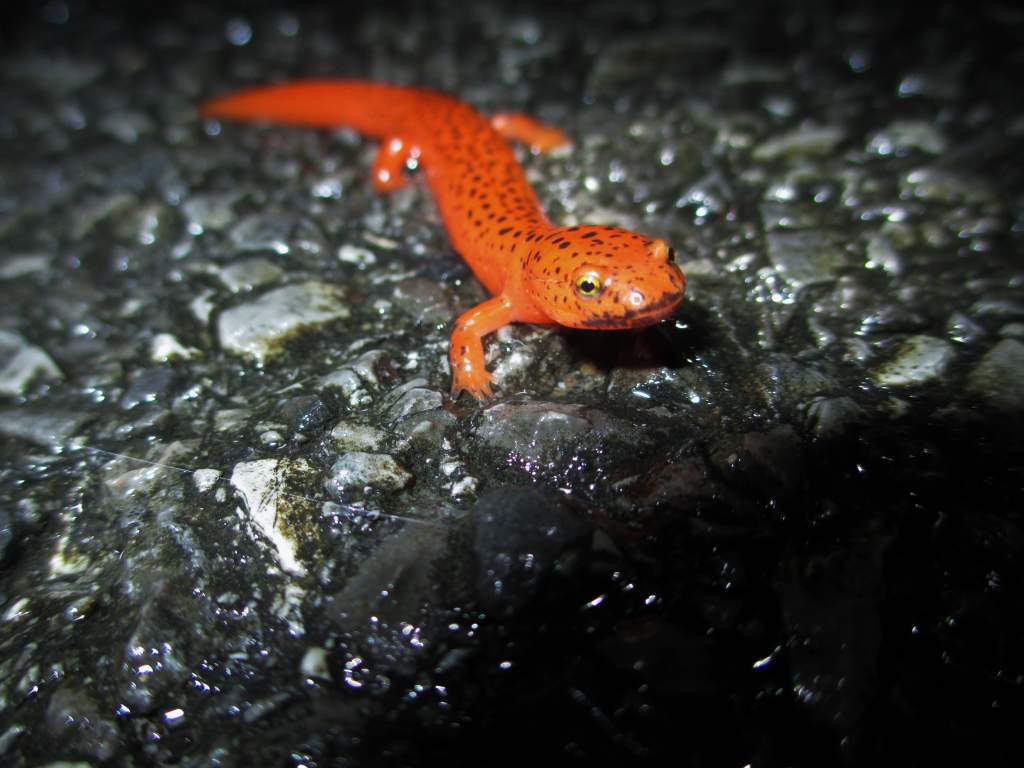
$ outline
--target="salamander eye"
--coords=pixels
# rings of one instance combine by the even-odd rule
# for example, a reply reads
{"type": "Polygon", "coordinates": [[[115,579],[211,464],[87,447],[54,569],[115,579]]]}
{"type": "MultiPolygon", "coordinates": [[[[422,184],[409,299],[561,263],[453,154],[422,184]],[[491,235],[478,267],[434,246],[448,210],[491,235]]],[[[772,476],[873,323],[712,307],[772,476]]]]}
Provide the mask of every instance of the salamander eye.
{"type": "Polygon", "coordinates": [[[670,247],[668,250],[667,259],[667,263],[672,264],[676,264],[676,253],[674,249],[670,247]]]}
{"type": "Polygon", "coordinates": [[[600,277],[597,273],[591,272],[586,272],[577,278],[575,284],[576,291],[582,298],[594,298],[602,291],[602,285],[600,277]]]}

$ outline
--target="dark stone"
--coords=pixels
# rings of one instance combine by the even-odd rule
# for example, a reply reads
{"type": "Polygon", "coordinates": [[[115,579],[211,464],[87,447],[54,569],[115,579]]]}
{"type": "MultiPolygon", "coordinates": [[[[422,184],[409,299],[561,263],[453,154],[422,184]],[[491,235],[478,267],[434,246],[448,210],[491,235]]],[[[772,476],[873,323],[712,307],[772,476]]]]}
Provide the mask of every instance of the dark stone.
{"type": "Polygon", "coordinates": [[[481,603],[494,613],[503,614],[511,613],[529,602],[542,587],[545,580],[562,565],[571,566],[570,557],[584,552],[592,532],[591,524],[532,487],[503,487],[486,494],[479,499],[471,512],[474,529],[474,551],[478,562],[477,593],[481,603]]]}
{"type": "Polygon", "coordinates": [[[285,401],[281,406],[279,412],[282,419],[287,422],[294,432],[305,434],[315,433],[323,429],[333,419],[334,415],[328,405],[317,395],[301,395],[285,401]]]}

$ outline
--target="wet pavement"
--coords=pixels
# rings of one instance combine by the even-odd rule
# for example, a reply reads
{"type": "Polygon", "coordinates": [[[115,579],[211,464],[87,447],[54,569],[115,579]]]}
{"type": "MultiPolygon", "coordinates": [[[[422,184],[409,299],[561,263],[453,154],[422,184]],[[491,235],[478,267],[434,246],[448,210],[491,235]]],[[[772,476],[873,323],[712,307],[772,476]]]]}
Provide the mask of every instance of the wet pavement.
{"type": "Polygon", "coordinates": [[[1024,15],[1009,4],[939,5],[920,18],[891,5],[702,3],[396,4],[358,11],[331,4],[182,5],[160,13],[54,0],[5,15],[0,31],[0,755],[3,765],[359,766],[510,765],[544,756],[569,765],[1016,765],[1013,732],[1024,704],[1022,469],[1024,409],[1024,108],[1017,75],[1024,65],[1024,15]],[[423,183],[382,197],[368,185],[374,145],[352,133],[198,120],[196,104],[236,88],[303,76],[344,76],[439,88],[490,112],[523,111],[563,128],[576,142],[571,153],[518,156],[553,222],[617,224],[672,242],[687,276],[687,297],[675,318],[641,332],[599,333],[515,325],[487,340],[497,395],[484,402],[448,398],[447,344],[453,318],[486,295],[451,247],[423,183]]]}

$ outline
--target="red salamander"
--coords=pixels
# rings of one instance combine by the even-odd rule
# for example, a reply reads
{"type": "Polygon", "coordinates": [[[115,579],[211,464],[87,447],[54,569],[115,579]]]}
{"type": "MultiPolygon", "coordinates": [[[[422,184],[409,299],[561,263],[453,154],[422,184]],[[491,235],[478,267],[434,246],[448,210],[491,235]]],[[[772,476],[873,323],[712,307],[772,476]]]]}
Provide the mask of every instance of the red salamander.
{"type": "Polygon", "coordinates": [[[276,121],[319,127],[349,127],[382,142],[372,170],[373,184],[379,192],[397,189],[409,182],[404,173],[407,161],[415,159],[423,170],[452,243],[493,297],[462,314],[455,323],[450,344],[453,397],[464,390],[481,399],[491,394],[491,376],[484,364],[483,337],[508,324],[520,322],[604,330],[639,328],[656,323],[672,314],[683,298],[685,280],[672,249],[664,241],[610,226],[556,226],[548,221],[507,140],[522,141],[543,152],[569,142],[562,133],[523,115],[501,114],[489,119],[470,106],[444,94],[428,90],[357,81],[327,80],[295,82],[246,90],[204,103],[200,110],[203,117],[276,121]]]}

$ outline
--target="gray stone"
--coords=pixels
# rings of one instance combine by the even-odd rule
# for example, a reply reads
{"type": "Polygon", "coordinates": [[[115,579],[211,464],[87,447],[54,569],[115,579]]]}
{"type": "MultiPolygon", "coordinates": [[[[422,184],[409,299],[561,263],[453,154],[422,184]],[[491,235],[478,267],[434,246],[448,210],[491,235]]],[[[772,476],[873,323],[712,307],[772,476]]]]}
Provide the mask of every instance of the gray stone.
{"type": "Polygon", "coordinates": [[[778,273],[793,289],[800,289],[810,285],[827,282],[835,279],[839,271],[848,261],[846,255],[835,244],[831,237],[824,231],[809,230],[792,232],[786,231],[769,232],[766,237],[768,257],[778,273]]]}
{"type": "Polygon", "coordinates": [[[274,263],[264,258],[257,257],[236,262],[225,267],[219,271],[219,277],[226,287],[234,293],[247,292],[257,288],[277,282],[284,276],[284,271],[274,263]]]}
{"type": "Polygon", "coordinates": [[[907,173],[903,178],[901,184],[904,196],[941,203],[998,204],[998,198],[986,182],[978,178],[953,171],[936,168],[919,168],[907,173]]]}
{"type": "Polygon", "coordinates": [[[899,276],[903,271],[903,262],[901,256],[888,237],[879,233],[872,236],[868,242],[866,252],[867,259],[864,265],[870,269],[880,269],[893,276],[899,276]]]}
{"type": "Polygon", "coordinates": [[[221,313],[218,322],[218,335],[221,346],[231,352],[252,357],[262,363],[272,356],[288,337],[302,330],[349,317],[350,312],[344,301],[344,295],[339,287],[315,281],[310,281],[276,289],[252,301],[228,309],[221,313]]]}
{"type": "Polygon", "coordinates": [[[0,330],[0,396],[17,396],[23,394],[33,381],[41,379],[58,380],[64,378],[61,370],[47,353],[38,347],[28,344],[20,335],[0,330]]]}
{"type": "Polygon", "coordinates": [[[834,126],[806,126],[774,137],[762,143],[754,149],[752,156],[757,161],[771,161],[786,157],[808,155],[813,156],[828,155],[845,137],[845,133],[841,128],[834,126]]]}
{"type": "Polygon", "coordinates": [[[908,338],[898,347],[892,357],[874,371],[873,378],[878,385],[897,387],[921,385],[940,378],[956,355],[950,344],[942,339],[925,335],[916,335],[908,338]]]}
{"type": "Polygon", "coordinates": [[[1012,413],[1024,413],[1024,342],[1012,339],[1002,339],[991,349],[985,355],[970,373],[967,382],[967,390],[969,394],[980,399],[996,409],[1012,413]]]}
{"type": "MultiPolygon", "coordinates": [[[[7,550],[12,541],[14,536],[13,527],[13,521],[9,510],[6,505],[0,505],[0,563],[3,563],[6,557],[7,550]]],[[[0,756],[4,753],[0,748],[0,756]]]]}
{"type": "Polygon", "coordinates": [[[316,519],[316,499],[307,496],[307,490],[315,481],[317,473],[311,465],[303,459],[291,460],[262,459],[235,464],[229,481],[239,494],[244,505],[243,510],[256,529],[268,542],[281,569],[293,575],[302,575],[307,571],[301,551],[305,520],[316,519]]]}
{"type": "Polygon", "coordinates": [[[441,393],[426,387],[427,382],[423,379],[415,379],[397,388],[388,396],[391,402],[387,409],[389,418],[395,420],[414,414],[435,410],[441,407],[443,403],[443,397],[441,393]]]}
{"type": "Polygon", "coordinates": [[[421,623],[421,612],[437,589],[436,563],[445,556],[444,528],[429,521],[412,521],[396,533],[385,538],[361,564],[357,572],[332,599],[329,614],[338,627],[350,631],[365,631],[379,625],[397,630],[407,627],[415,627],[421,623]]]}
{"type": "Polygon", "coordinates": [[[371,426],[346,421],[342,421],[335,425],[330,434],[331,438],[337,447],[345,451],[366,451],[373,452],[379,450],[383,444],[385,437],[383,432],[371,426]]]}
{"type": "Polygon", "coordinates": [[[187,226],[191,234],[198,235],[208,230],[213,231],[223,230],[235,220],[234,209],[235,204],[246,194],[240,190],[220,193],[200,193],[191,195],[183,202],[181,207],[186,219],[187,226]]]}
{"type": "Polygon", "coordinates": [[[73,687],[69,681],[57,689],[49,701],[46,712],[46,721],[50,737],[69,745],[80,755],[101,763],[108,760],[118,752],[121,734],[110,716],[104,716],[97,704],[85,691],[73,687]]]}
{"type": "Polygon", "coordinates": [[[867,415],[863,408],[857,404],[853,398],[846,396],[814,399],[807,407],[807,423],[815,437],[822,439],[830,439],[838,437],[845,433],[853,426],[866,420],[867,415]]]}
{"type": "Polygon", "coordinates": [[[69,439],[76,434],[92,417],[85,411],[70,411],[51,408],[41,409],[35,406],[26,406],[19,408],[8,409],[0,412],[0,434],[10,437],[25,440],[45,448],[56,449],[66,446],[69,439]]]}
{"type": "Polygon", "coordinates": [[[948,142],[935,126],[927,122],[916,120],[898,120],[870,136],[866,150],[884,156],[893,155],[902,156],[908,154],[912,149],[931,154],[941,154],[946,150],[948,142]]]}
{"type": "Polygon", "coordinates": [[[294,221],[286,216],[270,214],[257,214],[246,217],[233,226],[228,236],[239,251],[268,251],[281,255],[286,255],[291,252],[290,240],[294,227],[294,221]]]}
{"type": "Polygon", "coordinates": [[[419,278],[410,278],[395,285],[391,299],[404,313],[413,317],[417,322],[425,324],[448,323],[452,317],[452,309],[448,294],[436,281],[419,278]]]}
{"type": "Polygon", "coordinates": [[[348,492],[359,492],[369,489],[384,491],[396,491],[407,487],[413,483],[414,477],[390,455],[353,451],[342,455],[331,468],[329,477],[324,481],[325,488],[335,497],[342,497],[348,492]]]}

